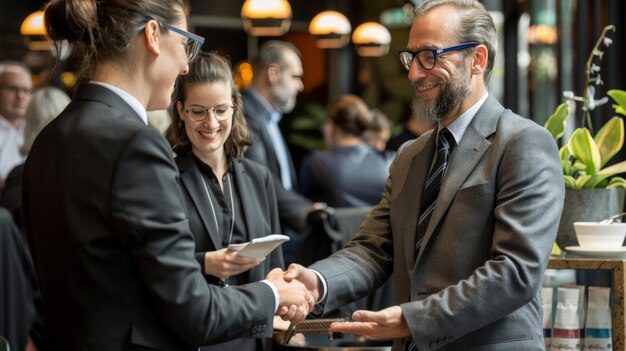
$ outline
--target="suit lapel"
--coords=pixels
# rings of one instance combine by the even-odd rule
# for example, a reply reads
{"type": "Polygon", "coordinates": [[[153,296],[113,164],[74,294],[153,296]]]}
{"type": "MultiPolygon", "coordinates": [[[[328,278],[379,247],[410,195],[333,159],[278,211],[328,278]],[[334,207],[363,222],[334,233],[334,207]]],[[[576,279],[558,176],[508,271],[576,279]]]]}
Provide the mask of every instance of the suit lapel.
{"type": "Polygon", "coordinates": [[[422,190],[426,180],[435,150],[435,142],[436,134],[432,133],[424,142],[420,140],[406,147],[414,147],[418,148],[413,156],[405,177],[399,177],[400,179],[404,178],[404,183],[400,187],[398,198],[394,202],[398,204],[397,208],[406,218],[400,222],[402,233],[409,233],[403,237],[405,238],[403,243],[406,257],[407,269],[410,273],[413,269],[415,258],[416,232],[421,200],[422,190]]]}
{"type": "Polygon", "coordinates": [[[219,236],[219,231],[213,220],[213,215],[211,207],[209,203],[207,191],[202,182],[200,170],[191,153],[179,158],[178,164],[181,174],[181,181],[186,190],[191,198],[195,208],[215,248],[220,249],[222,245],[219,236]]]}
{"type": "Polygon", "coordinates": [[[480,162],[491,147],[491,142],[487,139],[495,132],[499,118],[504,109],[494,98],[490,95],[482,106],[477,112],[475,116],[465,132],[461,141],[454,152],[452,158],[442,181],[441,189],[438,197],[428,226],[416,260],[412,261],[416,267],[426,246],[435,232],[435,230],[445,218],[445,214],[450,206],[455,196],[465,181],[480,162]]]}
{"type": "Polygon", "coordinates": [[[234,182],[235,183],[239,193],[242,212],[240,216],[245,219],[246,232],[250,234],[250,240],[253,236],[253,232],[255,229],[254,223],[259,220],[259,219],[254,216],[259,210],[255,210],[255,206],[261,202],[255,199],[249,199],[257,195],[254,190],[254,186],[250,180],[248,175],[242,163],[242,160],[233,160],[234,182]]]}

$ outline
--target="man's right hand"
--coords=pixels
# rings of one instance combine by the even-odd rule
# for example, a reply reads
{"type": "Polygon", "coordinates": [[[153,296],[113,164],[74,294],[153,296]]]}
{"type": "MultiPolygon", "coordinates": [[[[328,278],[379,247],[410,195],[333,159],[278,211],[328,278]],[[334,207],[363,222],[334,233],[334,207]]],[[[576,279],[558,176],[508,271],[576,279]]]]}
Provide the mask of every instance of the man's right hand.
{"type": "MultiPolygon", "coordinates": [[[[317,275],[313,271],[298,264],[291,264],[288,268],[288,270],[284,272],[284,280],[288,282],[300,281],[308,290],[312,299],[311,309],[314,304],[318,302],[321,296],[320,288],[321,284],[317,275]]],[[[277,312],[277,315],[281,316],[285,320],[287,319],[283,316],[289,312],[282,306],[277,312]]]]}
{"type": "Polygon", "coordinates": [[[278,268],[276,268],[269,273],[266,278],[275,286],[279,294],[279,307],[276,313],[284,320],[288,320],[293,323],[297,323],[303,320],[308,314],[312,310],[315,300],[305,285],[299,281],[295,280],[287,281],[284,277],[285,272],[278,268]]]}

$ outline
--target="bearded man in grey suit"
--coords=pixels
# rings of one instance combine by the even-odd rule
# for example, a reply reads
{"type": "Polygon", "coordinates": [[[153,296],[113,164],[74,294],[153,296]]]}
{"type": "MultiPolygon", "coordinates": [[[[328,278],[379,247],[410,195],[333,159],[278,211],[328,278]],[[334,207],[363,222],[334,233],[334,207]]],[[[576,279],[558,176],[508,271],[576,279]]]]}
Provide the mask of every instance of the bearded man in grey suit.
{"type": "Polygon", "coordinates": [[[542,311],[538,290],[555,238],[564,196],[564,189],[557,147],[551,136],[542,127],[505,109],[486,90],[495,57],[497,37],[492,17],[479,2],[467,0],[435,0],[422,2],[417,8],[406,51],[399,54],[415,90],[413,105],[415,116],[437,122],[437,128],[403,147],[392,164],[381,202],[375,206],[351,241],[341,250],[308,268],[291,264],[284,278],[302,280],[317,300],[314,311],[320,314],[363,296],[381,284],[394,272],[396,305],[378,312],[355,311],[352,322],[334,323],[330,332],[349,332],[377,338],[394,338],[394,350],[543,350],[542,311]],[[425,206],[432,164],[438,163],[436,154],[447,142],[452,149],[433,205],[428,210],[425,206]],[[447,133],[454,137],[449,142],[438,141],[439,135],[447,133]]]}

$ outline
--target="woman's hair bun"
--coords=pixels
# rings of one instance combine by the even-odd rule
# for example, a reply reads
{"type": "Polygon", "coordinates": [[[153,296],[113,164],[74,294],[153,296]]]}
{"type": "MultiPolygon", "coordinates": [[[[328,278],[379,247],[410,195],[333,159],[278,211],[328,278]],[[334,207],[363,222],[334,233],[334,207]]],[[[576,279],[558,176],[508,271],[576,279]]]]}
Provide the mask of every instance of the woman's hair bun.
{"type": "Polygon", "coordinates": [[[45,22],[48,35],[53,41],[64,40],[72,42],[82,39],[86,32],[91,32],[92,29],[97,26],[97,5],[96,0],[52,0],[47,5],[45,11],[45,22]]]}

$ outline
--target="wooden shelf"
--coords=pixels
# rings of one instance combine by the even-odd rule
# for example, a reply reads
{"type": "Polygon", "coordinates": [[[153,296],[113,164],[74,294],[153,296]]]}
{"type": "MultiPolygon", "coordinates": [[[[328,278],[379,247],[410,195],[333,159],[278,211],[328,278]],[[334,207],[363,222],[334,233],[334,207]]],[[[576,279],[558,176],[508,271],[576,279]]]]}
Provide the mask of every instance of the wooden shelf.
{"type": "Polygon", "coordinates": [[[613,286],[612,292],[613,298],[613,304],[612,308],[613,312],[613,337],[614,351],[626,351],[625,344],[626,327],[624,322],[625,320],[624,291],[626,279],[626,260],[616,259],[584,258],[550,258],[547,269],[567,269],[590,270],[601,270],[610,271],[612,276],[613,286]]]}

